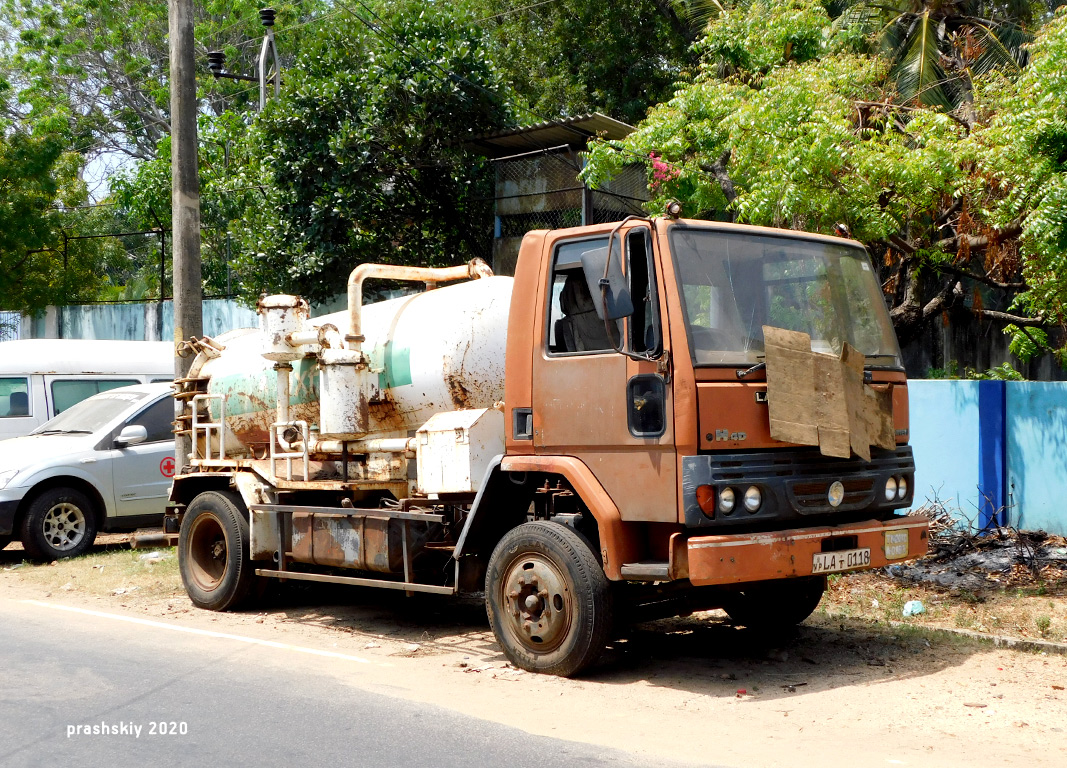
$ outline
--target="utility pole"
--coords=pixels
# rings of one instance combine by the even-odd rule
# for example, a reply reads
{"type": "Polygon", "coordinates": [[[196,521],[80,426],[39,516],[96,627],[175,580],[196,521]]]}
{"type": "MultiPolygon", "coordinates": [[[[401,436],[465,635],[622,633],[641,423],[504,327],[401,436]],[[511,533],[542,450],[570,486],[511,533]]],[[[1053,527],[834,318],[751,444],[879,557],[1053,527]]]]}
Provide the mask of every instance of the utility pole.
{"type": "MultiPolygon", "coordinates": [[[[169,0],[169,38],[172,174],[172,224],[175,372],[176,378],[185,378],[193,360],[177,355],[178,344],[192,336],[202,337],[202,289],[200,243],[200,209],[197,148],[197,111],[194,46],[193,0],[169,0]]],[[[186,463],[192,446],[187,437],[179,436],[176,445],[176,468],[179,472],[186,463]]]]}

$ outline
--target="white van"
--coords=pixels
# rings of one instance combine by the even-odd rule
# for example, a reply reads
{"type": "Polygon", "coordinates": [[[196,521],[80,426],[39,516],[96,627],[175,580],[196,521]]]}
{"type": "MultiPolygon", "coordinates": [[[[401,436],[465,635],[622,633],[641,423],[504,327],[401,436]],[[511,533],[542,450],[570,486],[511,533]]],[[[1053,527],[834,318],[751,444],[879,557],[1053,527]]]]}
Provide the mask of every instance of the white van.
{"type": "Polygon", "coordinates": [[[174,346],[169,342],[98,340],[32,339],[0,342],[0,440],[25,435],[76,403],[100,392],[128,385],[173,380],[174,346]]]}

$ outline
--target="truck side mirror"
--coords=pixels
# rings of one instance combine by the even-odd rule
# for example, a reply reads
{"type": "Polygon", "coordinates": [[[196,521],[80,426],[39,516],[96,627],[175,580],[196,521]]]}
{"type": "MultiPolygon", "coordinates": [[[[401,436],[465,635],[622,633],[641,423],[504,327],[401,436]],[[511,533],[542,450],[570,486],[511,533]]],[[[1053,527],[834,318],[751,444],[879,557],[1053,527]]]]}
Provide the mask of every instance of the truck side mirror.
{"type": "Polygon", "coordinates": [[[581,259],[584,274],[598,317],[602,320],[615,320],[631,316],[635,310],[622,269],[622,259],[617,250],[614,258],[610,259],[607,277],[605,279],[605,267],[608,263],[608,247],[603,247],[583,252],[581,259]],[[607,290],[602,292],[601,281],[607,279],[607,290]]]}
{"type": "Polygon", "coordinates": [[[122,448],[144,442],[147,438],[147,430],[145,426],[141,425],[126,425],[115,438],[114,442],[117,448],[122,448]]]}

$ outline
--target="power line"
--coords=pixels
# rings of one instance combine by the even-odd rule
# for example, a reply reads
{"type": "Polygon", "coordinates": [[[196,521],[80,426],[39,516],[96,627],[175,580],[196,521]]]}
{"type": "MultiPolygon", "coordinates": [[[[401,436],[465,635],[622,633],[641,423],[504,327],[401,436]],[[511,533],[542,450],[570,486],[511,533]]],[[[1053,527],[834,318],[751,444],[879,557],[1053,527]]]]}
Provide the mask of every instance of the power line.
{"type": "Polygon", "coordinates": [[[474,20],[474,23],[481,23],[487,21],[498,19],[511,14],[518,13],[552,3],[558,2],[560,0],[540,0],[542,1],[528,5],[512,9],[490,16],[474,20]]]}

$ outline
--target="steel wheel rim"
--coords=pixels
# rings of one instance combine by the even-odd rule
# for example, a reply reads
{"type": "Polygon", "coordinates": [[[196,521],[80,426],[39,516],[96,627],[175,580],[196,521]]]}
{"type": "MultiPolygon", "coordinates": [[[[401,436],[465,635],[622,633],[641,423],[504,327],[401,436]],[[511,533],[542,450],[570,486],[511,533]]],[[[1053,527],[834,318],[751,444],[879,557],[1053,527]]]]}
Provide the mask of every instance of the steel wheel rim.
{"type": "Polygon", "coordinates": [[[228,566],[227,547],[225,531],[220,520],[212,515],[201,515],[193,524],[189,533],[189,573],[196,586],[205,591],[212,591],[220,585],[225,577],[228,566]]]}
{"type": "Polygon", "coordinates": [[[554,562],[539,553],[524,553],[512,560],[506,570],[502,585],[501,603],[505,606],[503,620],[506,630],[519,644],[530,652],[542,654],[556,650],[565,642],[574,619],[573,596],[565,576],[554,562]]]}
{"type": "Polygon", "coordinates": [[[84,512],[76,505],[69,502],[60,502],[52,506],[45,514],[42,526],[42,532],[45,540],[55,551],[66,552],[74,549],[84,540],[87,530],[87,523],[84,512]]]}

